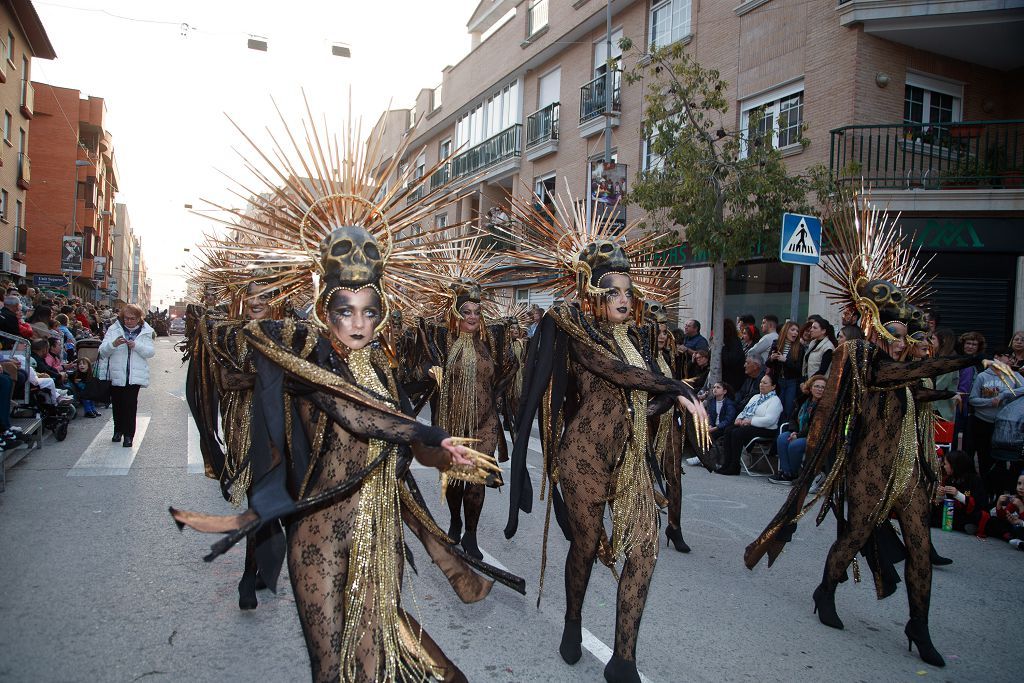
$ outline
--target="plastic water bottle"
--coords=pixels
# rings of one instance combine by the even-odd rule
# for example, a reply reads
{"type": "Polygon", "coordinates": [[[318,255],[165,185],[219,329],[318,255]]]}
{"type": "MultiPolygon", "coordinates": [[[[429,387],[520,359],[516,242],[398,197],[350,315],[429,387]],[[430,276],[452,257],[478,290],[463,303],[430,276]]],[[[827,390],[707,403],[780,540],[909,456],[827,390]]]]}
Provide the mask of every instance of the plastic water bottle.
{"type": "Polygon", "coordinates": [[[952,531],[954,511],[954,499],[948,498],[943,501],[942,527],[943,531],[952,531]]]}

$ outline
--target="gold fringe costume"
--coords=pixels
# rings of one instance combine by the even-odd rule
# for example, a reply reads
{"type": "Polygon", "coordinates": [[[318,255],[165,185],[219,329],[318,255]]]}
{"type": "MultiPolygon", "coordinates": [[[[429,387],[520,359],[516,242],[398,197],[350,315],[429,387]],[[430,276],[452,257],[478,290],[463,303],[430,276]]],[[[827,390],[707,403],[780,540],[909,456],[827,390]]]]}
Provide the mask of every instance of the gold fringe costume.
{"type": "MultiPolygon", "coordinates": [[[[563,201],[557,211],[535,208],[533,203],[513,200],[511,214],[523,227],[527,242],[520,251],[529,269],[552,278],[556,294],[575,297],[575,304],[557,305],[548,310],[530,343],[510,473],[510,509],[505,535],[510,538],[517,532],[519,512],[531,512],[533,491],[526,469],[528,442],[535,415],[540,411],[540,428],[545,474],[540,497],[548,496],[548,520],[552,511],[570,544],[565,566],[566,613],[560,653],[569,665],[579,661],[583,602],[596,557],[615,570],[619,561],[614,653],[605,670],[607,680],[629,680],[636,676],[635,652],[638,632],[656,559],[658,515],[654,487],[655,465],[648,435],[648,419],[669,408],[678,396],[693,397],[693,392],[683,383],[655,371],[649,326],[637,326],[642,314],[641,296],[634,292],[630,321],[616,325],[602,318],[606,290],[601,278],[608,273],[628,274],[637,293],[646,275],[666,273],[644,260],[655,238],[624,239],[633,233],[613,225],[608,215],[589,225],[580,211],[569,211],[563,201]],[[606,537],[603,521],[607,505],[611,505],[612,537],[606,537]]],[[[542,585],[546,549],[542,551],[542,585]]]]}
{"type": "MultiPolygon", "coordinates": [[[[415,534],[463,601],[474,602],[487,596],[494,579],[524,593],[523,580],[467,556],[441,531],[428,512],[408,467],[412,459],[473,483],[487,483],[494,478],[498,465],[478,451],[465,451],[473,464],[452,466],[450,453],[439,446],[450,434],[412,419],[412,406],[399,385],[398,362],[383,329],[391,319],[389,307],[406,301],[403,285],[426,277],[414,271],[432,253],[402,233],[447,198],[433,192],[417,203],[405,201],[424,181],[409,178],[408,192],[390,193],[368,173],[376,155],[364,154],[359,135],[350,129],[341,143],[305,121],[306,148],[287,132],[296,149],[277,148],[259,156],[275,170],[272,177],[252,169],[268,188],[250,221],[257,226],[238,229],[254,238],[236,248],[243,258],[272,266],[275,303],[291,296],[314,301],[310,321],[256,321],[215,332],[212,347],[227,357],[244,347],[251,355],[254,373],[248,456],[252,474],[248,509],[240,515],[220,517],[171,509],[176,522],[204,531],[228,534],[214,545],[209,560],[279,518],[286,524],[289,573],[315,681],[466,680],[464,676],[400,604],[404,560],[413,560],[405,545],[403,522],[415,534]],[[373,342],[346,347],[337,335],[349,296],[373,289],[366,311],[377,306],[373,342]],[[298,181],[298,167],[314,177],[312,181],[298,181]]],[[[273,587],[284,548],[257,556],[261,574],[273,587]]]]}
{"type": "Polygon", "coordinates": [[[924,312],[911,303],[928,292],[917,261],[902,248],[903,235],[887,215],[873,208],[866,197],[857,196],[832,229],[838,252],[825,258],[823,267],[832,278],[833,299],[857,310],[868,340],[847,341],[836,350],[826,391],[814,413],[808,437],[806,463],[785,504],[759,537],[746,548],[745,563],[751,570],[765,554],[770,567],[794,533],[797,521],[819,501],[823,501],[816,520],[820,524],[830,510],[838,517],[838,534],[825,563],[822,581],[813,595],[820,621],[835,628],[843,627],[833,604],[836,586],[847,578],[847,569],[854,561],[854,578],[860,580],[855,554],[863,552],[872,571],[878,598],[894,593],[898,579],[892,564],[904,557],[911,619],[905,630],[926,661],[942,666],[942,659],[931,644],[927,623],[931,589],[930,541],[928,519],[932,487],[935,480],[931,457],[925,457],[919,442],[917,404],[933,397],[918,382],[977,363],[977,357],[946,357],[905,362],[892,358],[888,349],[898,342],[914,343],[909,334],[924,325],[924,312]],[[808,504],[804,502],[813,479],[820,472],[827,473],[820,491],[808,504]],[[889,520],[891,516],[900,522],[903,539],[901,544],[889,520]]]}

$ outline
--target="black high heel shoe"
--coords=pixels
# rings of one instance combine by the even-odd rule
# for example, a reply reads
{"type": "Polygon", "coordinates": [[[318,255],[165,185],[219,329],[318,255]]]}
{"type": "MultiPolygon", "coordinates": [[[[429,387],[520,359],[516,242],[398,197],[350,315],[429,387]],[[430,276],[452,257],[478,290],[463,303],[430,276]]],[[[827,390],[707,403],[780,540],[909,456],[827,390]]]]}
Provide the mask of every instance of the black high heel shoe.
{"type": "Polygon", "coordinates": [[[469,556],[479,560],[483,560],[483,555],[478,546],[475,532],[467,532],[462,535],[461,542],[462,548],[469,556]]]}
{"type": "Polygon", "coordinates": [[[582,655],[581,643],[582,639],[581,628],[581,621],[567,620],[564,623],[563,633],[559,647],[559,652],[563,660],[570,665],[575,665],[580,659],[582,655]]]}
{"type": "Polygon", "coordinates": [[[610,683],[640,683],[641,680],[636,665],[635,661],[630,661],[613,654],[606,666],[604,670],[604,679],[610,683]]]}
{"type": "Polygon", "coordinates": [[[905,634],[908,639],[908,651],[912,651],[913,645],[917,645],[920,658],[925,662],[937,667],[945,667],[944,659],[931,642],[927,620],[911,618],[905,626],[905,634]]]}
{"type": "Polygon", "coordinates": [[[953,560],[939,555],[933,545],[930,549],[930,561],[931,565],[936,566],[945,566],[953,563],[953,560]]]}
{"type": "Polygon", "coordinates": [[[674,546],[675,550],[681,553],[689,553],[691,549],[684,540],[681,531],[681,529],[670,526],[666,526],[665,533],[668,543],[666,544],[674,546]]]}
{"type": "Polygon", "coordinates": [[[844,629],[844,624],[838,616],[835,605],[835,585],[828,584],[823,581],[815,590],[812,596],[815,604],[814,612],[817,613],[820,622],[825,625],[840,630],[844,629]]]}
{"type": "Polygon", "coordinates": [[[460,542],[462,534],[462,522],[460,518],[453,518],[450,523],[448,534],[454,544],[458,544],[460,542]]]}
{"type": "Polygon", "coordinates": [[[238,603],[239,609],[244,610],[253,610],[258,606],[258,602],[256,594],[256,581],[255,576],[248,573],[244,573],[238,585],[239,598],[238,603]]]}

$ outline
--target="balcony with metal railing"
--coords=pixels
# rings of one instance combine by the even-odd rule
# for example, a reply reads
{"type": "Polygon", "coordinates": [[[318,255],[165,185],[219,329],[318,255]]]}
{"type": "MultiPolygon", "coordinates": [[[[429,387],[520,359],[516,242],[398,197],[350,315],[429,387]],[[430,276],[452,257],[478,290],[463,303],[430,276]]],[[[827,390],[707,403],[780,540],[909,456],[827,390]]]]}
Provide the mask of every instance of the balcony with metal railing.
{"type": "Polygon", "coordinates": [[[31,167],[30,158],[27,153],[20,153],[18,156],[18,170],[17,183],[20,188],[25,189],[29,189],[31,178],[31,167]]]}
{"type": "Polygon", "coordinates": [[[451,178],[451,164],[449,161],[436,170],[430,177],[429,183],[430,191],[433,191],[449,182],[451,178]]]}
{"type": "Polygon", "coordinates": [[[26,79],[22,79],[21,88],[22,86],[20,111],[24,117],[31,119],[34,114],[34,88],[31,82],[26,79]]]}
{"type": "Polygon", "coordinates": [[[489,180],[508,175],[518,169],[522,150],[522,124],[515,124],[453,158],[451,164],[452,180],[479,173],[483,175],[480,181],[489,180]]]}
{"type": "Polygon", "coordinates": [[[533,161],[558,150],[559,130],[559,117],[560,103],[555,102],[531,114],[527,119],[527,136],[525,153],[528,160],[533,161]]]}
{"type": "Polygon", "coordinates": [[[618,126],[621,109],[621,73],[616,70],[611,72],[611,110],[607,111],[607,96],[608,80],[607,75],[602,74],[581,87],[580,104],[580,131],[581,137],[589,137],[602,131],[605,126],[605,117],[610,115],[612,126],[618,126]]]}
{"type": "Polygon", "coordinates": [[[845,126],[831,131],[830,169],[839,180],[858,183],[862,181],[873,188],[898,190],[921,189],[934,190],[957,189],[1018,189],[1024,186],[1024,120],[968,121],[935,124],[877,124],[845,126]]]}
{"type": "Polygon", "coordinates": [[[421,199],[424,194],[425,190],[425,184],[420,184],[417,188],[407,195],[407,204],[410,204],[421,199]]]}

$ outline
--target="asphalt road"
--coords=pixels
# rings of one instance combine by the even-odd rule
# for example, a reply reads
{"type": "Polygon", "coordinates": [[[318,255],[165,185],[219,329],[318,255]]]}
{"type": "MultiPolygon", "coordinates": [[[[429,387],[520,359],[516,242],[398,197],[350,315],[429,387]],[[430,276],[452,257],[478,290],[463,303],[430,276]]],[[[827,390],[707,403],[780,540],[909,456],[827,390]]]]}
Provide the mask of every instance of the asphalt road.
{"type": "MultiPolygon", "coordinates": [[[[190,450],[187,409],[182,397],[185,369],[165,337],[152,364],[153,385],[140,394],[140,415],[150,419],[133,452],[109,445],[110,411],[97,420],[75,419],[65,443],[47,442],[8,473],[8,490],[0,496],[0,681],[300,681],[308,678],[308,662],[287,578],[276,596],[263,590],[257,611],[238,611],[236,585],[243,564],[241,547],[209,564],[201,560],[214,537],[178,532],[167,513],[168,504],[213,512],[228,512],[216,483],[197,473],[195,445],[190,450]]],[[[807,520],[774,568],[745,569],[741,553],[783,502],[787,489],[744,476],[724,478],[690,467],[684,480],[683,529],[694,552],[684,555],[662,547],[639,640],[638,665],[646,681],[997,681],[1017,679],[1021,653],[1019,632],[1024,555],[996,540],[980,541],[964,534],[935,532],[936,546],[955,563],[935,571],[931,623],[933,639],[948,661],[945,669],[932,668],[907,651],[902,629],[907,618],[905,590],[878,602],[870,582],[841,585],[836,603],[847,630],[840,632],[822,626],[812,614],[812,595],[835,527],[807,520]]],[[[481,523],[481,546],[495,561],[527,579],[526,598],[498,585],[483,603],[462,605],[414,541],[419,576],[408,570],[404,602],[472,681],[598,681],[613,642],[615,583],[607,569],[595,567],[584,612],[585,652],[577,666],[567,667],[557,655],[564,605],[562,566],[567,545],[553,524],[543,599],[536,607],[544,517],[542,502],[521,519],[519,535],[507,542],[501,534],[507,511],[506,492],[489,491],[481,523]]],[[[443,529],[448,521],[434,473],[417,470],[419,482],[443,529]]]]}

